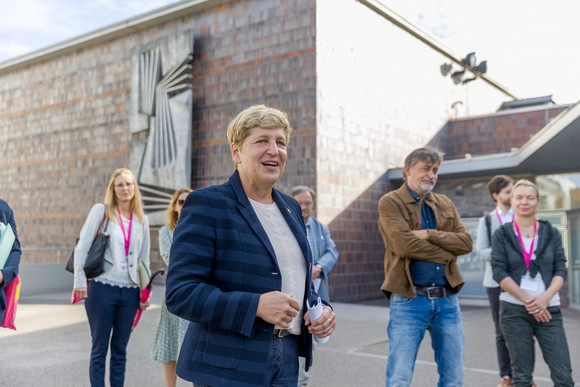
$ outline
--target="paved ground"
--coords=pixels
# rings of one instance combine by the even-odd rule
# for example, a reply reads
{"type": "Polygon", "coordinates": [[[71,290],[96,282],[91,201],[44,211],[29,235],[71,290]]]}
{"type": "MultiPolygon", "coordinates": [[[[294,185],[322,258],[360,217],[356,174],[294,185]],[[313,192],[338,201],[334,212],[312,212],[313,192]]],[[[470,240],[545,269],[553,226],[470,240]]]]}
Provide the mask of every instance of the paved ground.
{"type": "MultiPolygon", "coordinates": [[[[5,329],[0,329],[0,386],[5,387],[69,386],[74,387],[88,386],[88,367],[90,347],[90,334],[83,305],[69,305],[70,294],[48,294],[22,298],[17,312],[17,332],[5,329]]],[[[355,386],[384,386],[388,344],[386,332],[389,310],[385,300],[363,303],[333,303],[337,316],[337,329],[327,344],[317,346],[310,386],[318,387],[355,386]]],[[[489,307],[462,305],[466,343],[464,385],[468,387],[496,386],[498,381],[494,336],[489,307]]],[[[126,375],[126,387],[165,386],[161,368],[150,356],[160,312],[160,302],[164,289],[156,286],[153,291],[153,306],[143,314],[140,324],[133,333],[128,348],[128,361],[126,375]]],[[[437,373],[428,336],[422,344],[414,372],[413,387],[436,386],[437,373]]],[[[576,386],[580,386],[580,311],[564,309],[565,327],[570,348],[576,386]]],[[[548,369],[537,348],[535,379],[539,387],[551,386],[548,369]]],[[[178,387],[192,386],[184,381],[179,381],[178,387]]]]}

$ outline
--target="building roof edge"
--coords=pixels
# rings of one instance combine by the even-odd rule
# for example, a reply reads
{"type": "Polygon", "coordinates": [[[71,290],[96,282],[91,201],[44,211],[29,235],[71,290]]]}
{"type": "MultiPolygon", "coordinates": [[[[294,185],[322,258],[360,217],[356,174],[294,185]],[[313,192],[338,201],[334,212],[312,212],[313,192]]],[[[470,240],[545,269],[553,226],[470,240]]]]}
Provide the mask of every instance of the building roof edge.
{"type": "Polygon", "coordinates": [[[176,18],[182,15],[200,11],[223,3],[229,0],[187,0],[156,9],[151,11],[72,38],[61,42],[0,63],[0,74],[7,72],[15,68],[36,63],[88,46],[129,34],[135,31],[138,31],[176,18]]]}
{"type": "MultiPolygon", "coordinates": [[[[553,139],[562,132],[567,130],[571,137],[575,135],[580,115],[580,102],[576,102],[557,116],[519,148],[515,149],[510,152],[462,158],[445,161],[439,169],[438,177],[445,178],[461,177],[471,175],[476,176],[485,175],[488,170],[493,174],[499,170],[504,170],[504,173],[521,173],[526,171],[520,171],[522,164],[528,160],[533,158],[553,139]]],[[[401,180],[403,176],[403,167],[387,170],[387,180],[401,180]]],[[[562,149],[562,154],[569,154],[576,146],[575,136],[567,143],[568,149],[562,149]]],[[[552,158],[552,164],[565,163],[571,162],[563,157],[559,159],[552,158]]]]}
{"type": "MultiPolygon", "coordinates": [[[[414,25],[378,0],[356,0],[364,5],[411,35],[427,45],[447,58],[458,65],[463,66],[462,58],[426,32],[414,25]]],[[[508,96],[514,99],[521,99],[505,87],[485,73],[481,74],[474,74],[493,87],[508,96]]]]}

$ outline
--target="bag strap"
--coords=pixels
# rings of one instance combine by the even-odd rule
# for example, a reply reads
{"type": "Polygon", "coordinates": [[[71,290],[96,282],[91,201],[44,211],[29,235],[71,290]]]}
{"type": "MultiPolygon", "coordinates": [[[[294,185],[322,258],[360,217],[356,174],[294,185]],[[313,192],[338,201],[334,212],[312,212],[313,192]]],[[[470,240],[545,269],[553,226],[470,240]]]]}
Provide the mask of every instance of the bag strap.
{"type": "Polygon", "coordinates": [[[485,222],[487,230],[488,235],[488,239],[490,244],[490,246],[492,241],[491,226],[491,215],[489,214],[488,213],[485,217],[485,222]]]}
{"type": "MultiPolygon", "coordinates": [[[[93,241],[93,243],[101,232],[103,224],[105,221],[106,219],[105,230],[106,230],[108,226],[109,219],[107,216],[107,208],[105,207],[104,213],[98,229],[94,239],[93,241]]],[[[106,232],[104,232],[102,233],[106,234],[106,232]]]]}

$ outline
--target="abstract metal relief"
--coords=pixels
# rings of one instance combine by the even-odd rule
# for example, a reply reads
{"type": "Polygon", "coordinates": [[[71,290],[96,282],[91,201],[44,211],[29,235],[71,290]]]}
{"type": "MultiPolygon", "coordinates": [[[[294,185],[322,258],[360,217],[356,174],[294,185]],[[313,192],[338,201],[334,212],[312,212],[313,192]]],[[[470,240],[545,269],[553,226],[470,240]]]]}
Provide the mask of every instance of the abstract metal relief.
{"type": "Polygon", "coordinates": [[[154,129],[151,133],[148,145],[152,150],[151,168],[156,169],[165,168],[175,162],[177,154],[177,146],[173,120],[169,100],[169,96],[192,88],[192,68],[191,64],[192,54],[188,55],[177,63],[162,77],[161,72],[161,50],[157,48],[141,54],[140,62],[142,91],[141,95],[143,112],[154,117],[154,129]]]}
{"type": "Polygon", "coordinates": [[[136,96],[132,91],[132,102],[136,108],[132,112],[131,128],[134,138],[131,142],[130,167],[136,174],[139,183],[144,206],[152,225],[164,224],[164,215],[174,191],[182,187],[189,187],[191,183],[192,71],[193,49],[193,39],[187,34],[173,37],[173,40],[137,52],[133,61],[138,69],[133,73],[136,96]]]}

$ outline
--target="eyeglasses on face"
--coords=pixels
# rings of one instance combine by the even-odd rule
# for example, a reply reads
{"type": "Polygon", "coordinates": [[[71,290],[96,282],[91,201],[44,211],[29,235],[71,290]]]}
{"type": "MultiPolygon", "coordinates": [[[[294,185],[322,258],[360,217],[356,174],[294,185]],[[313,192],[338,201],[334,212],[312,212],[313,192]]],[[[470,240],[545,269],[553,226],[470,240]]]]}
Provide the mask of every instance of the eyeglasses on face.
{"type": "Polygon", "coordinates": [[[131,182],[127,183],[123,183],[115,184],[115,188],[121,189],[126,187],[129,188],[133,187],[135,185],[131,182]]]}
{"type": "Polygon", "coordinates": [[[179,206],[183,206],[183,205],[185,201],[186,200],[179,199],[177,202],[177,203],[179,206]]]}

